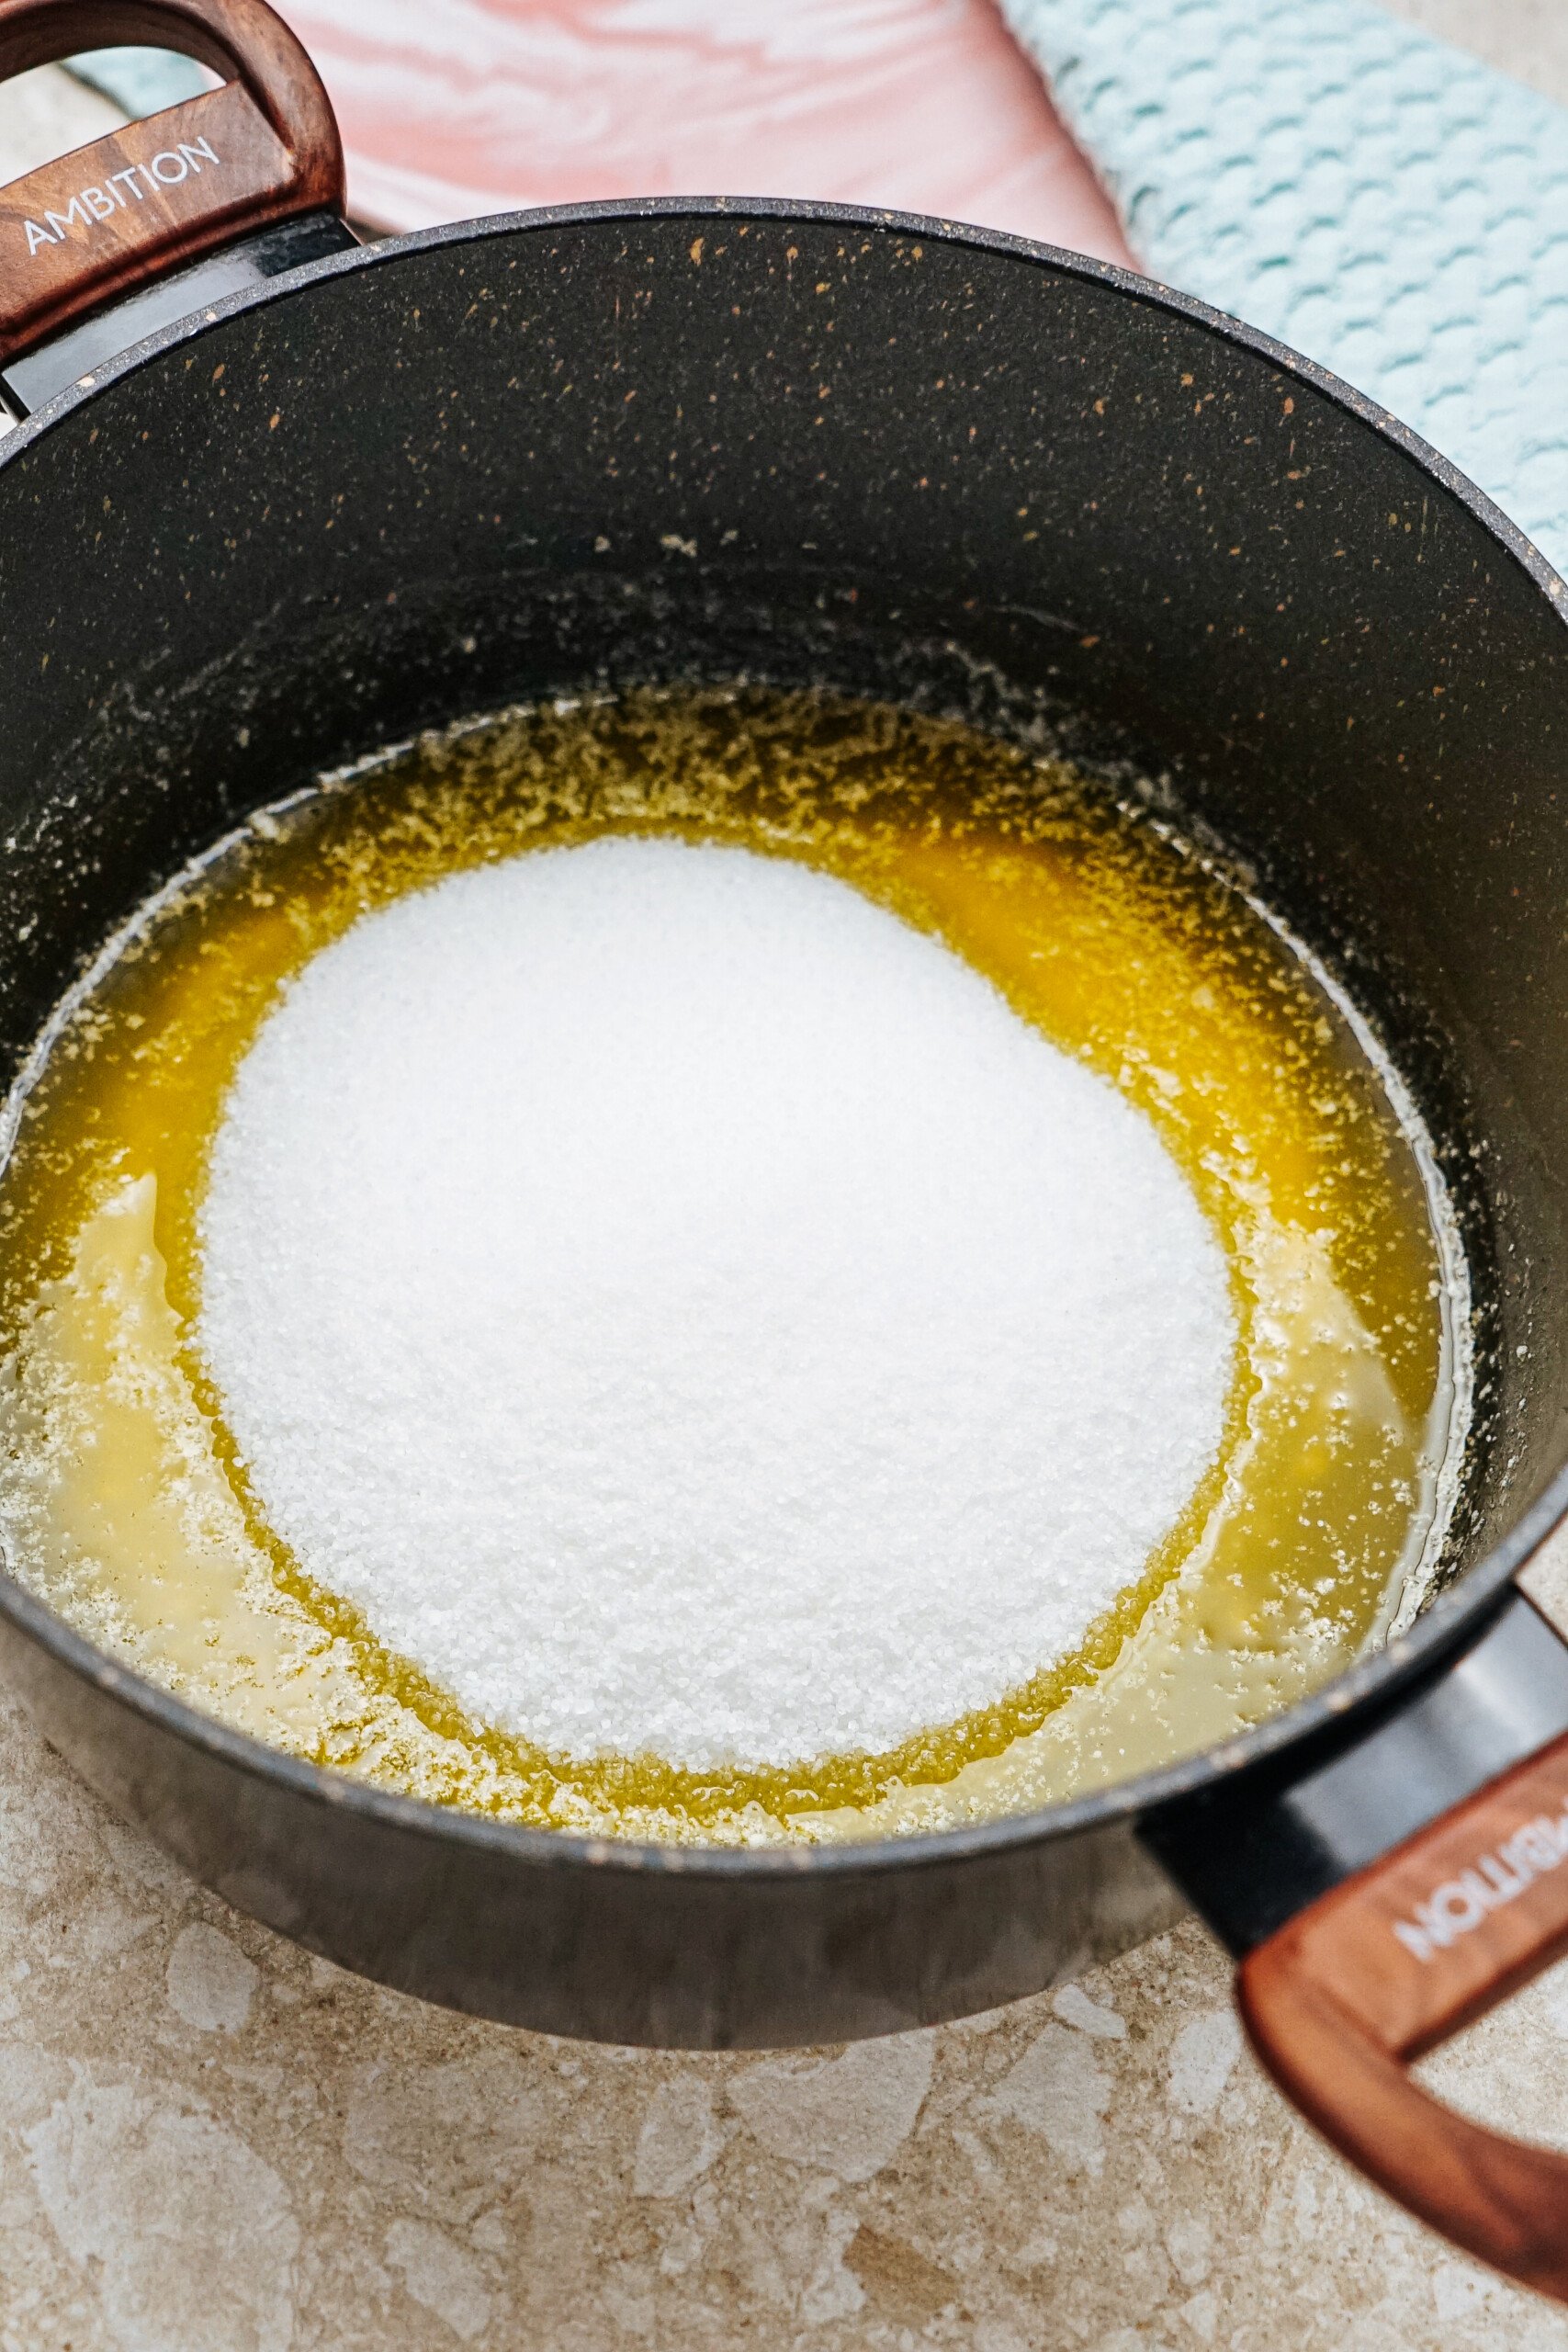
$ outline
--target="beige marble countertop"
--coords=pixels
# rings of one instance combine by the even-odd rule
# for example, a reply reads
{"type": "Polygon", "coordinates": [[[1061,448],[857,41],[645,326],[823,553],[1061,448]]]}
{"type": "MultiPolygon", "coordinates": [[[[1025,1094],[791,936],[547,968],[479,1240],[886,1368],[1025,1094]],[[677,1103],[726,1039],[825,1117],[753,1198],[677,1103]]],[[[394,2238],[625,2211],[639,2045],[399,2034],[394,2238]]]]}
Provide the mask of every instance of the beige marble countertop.
{"type": "MultiPolygon", "coordinates": [[[[114,1819],[0,1698],[0,2352],[450,2352],[454,2345],[579,2352],[963,2347],[964,2352],[1568,2352],[1568,2315],[1494,2281],[1385,2204],[1296,2121],[1240,2047],[1223,1956],[1191,1923],[1043,1998],[942,2030],[792,2058],[669,2056],[576,2045],[468,2022],[349,1977],[235,1916],[114,1819]]],[[[1568,2146],[1568,1965],[1468,2033],[1426,2069],[1436,2088],[1488,2120],[1568,2146]]],[[[1560,0],[1396,0],[1401,11],[1568,97],[1568,16],[1560,0]]],[[[49,71],[0,95],[0,177],[107,128],[114,110],[49,71]]],[[[1540,1595],[1568,1626],[1568,1551],[1544,1567],[1540,1595]]]]}
{"type": "MultiPolygon", "coordinates": [[[[1568,2315],[1494,2281],[1385,2204],[1296,2121],[1240,2045],[1223,1955],[1192,1923],[1043,1997],[942,2030],[803,2055],[693,2057],[584,2046],[467,2021],[354,1979],[237,1917],[106,1812],[9,1704],[0,1715],[0,2346],[6,2352],[449,2352],[454,2345],[579,2352],[964,2347],[964,2352],[1568,2352],[1568,2315]]],[[[1568,1971],[1560,1969],[1432,2062],[1430,2079],[1472,2111],[1568,2145],[1568,1971]]],[[[1568,1550],[1558,1551],[1542,1592],[1568,1620],[1568,1550]]]]}

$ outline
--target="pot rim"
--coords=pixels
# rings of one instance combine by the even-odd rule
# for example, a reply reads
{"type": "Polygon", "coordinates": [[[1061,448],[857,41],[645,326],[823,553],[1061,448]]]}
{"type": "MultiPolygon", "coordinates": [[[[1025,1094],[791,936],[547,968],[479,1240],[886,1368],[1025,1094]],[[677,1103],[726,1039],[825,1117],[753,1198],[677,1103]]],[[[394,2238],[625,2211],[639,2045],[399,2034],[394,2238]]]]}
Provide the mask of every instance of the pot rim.
{"type": "MultiPolygon", "coordinates": [[[[1568,1455],[1560,1469],[1495,1548],[1438,1595],[1408,1630],[1275,1716],[1177,1762],[1059,1804],[958,1827],[830,1844],[749,1848],[668,1845],[537,1829],[392,1792],[336,1768],[310,1765],[209,1716],[99,1650],[0,1566],[0,1616],[70,1672],[217,1761],[266,1779],[305,1802],[360,1813],[389,1829],[489,1850],[532,1866],[784,1883],[813,1874],[865,1875],[947,1865],[1137,1820],[1165,1804],[1219,1786],[1387,1702],[1451,1649],[1568,1515],[1568,1455]]],[[[796,222],[875,232],[994,254],[1095,284],[1201,329],[1302,383],[1397,448],[1469,513],[1568,626],[1568,584],[1529,537],[1465,474],[1387,410],[1291,346],[1198,299],[1112,264],[999,231],[898,210],[784,198],[670,197],[538,208],[433,227],[326,256],[211,302],[140,340],[64,389],[0,438],[0,473],[102,390],[237,317],[354,271],[394,266],[406,256],[570,227],[671,220],[796,222]]]]}

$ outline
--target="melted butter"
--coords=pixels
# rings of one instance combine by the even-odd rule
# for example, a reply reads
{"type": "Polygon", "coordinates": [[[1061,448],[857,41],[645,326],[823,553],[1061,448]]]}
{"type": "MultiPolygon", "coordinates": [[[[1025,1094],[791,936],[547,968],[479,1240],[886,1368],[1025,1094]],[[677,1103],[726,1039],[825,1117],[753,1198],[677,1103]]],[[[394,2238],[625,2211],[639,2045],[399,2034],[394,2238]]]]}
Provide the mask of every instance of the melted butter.
{"type": "Polygon", "coordinates": [[[544,1826],[686,1840],[740,1842],[933,1827],[1072,1794],[1205,1745],[1313,1688],[1373,1637],[1437,1544],[1464,1404],[1463,1276],[1420,1164],[1414,1132],[1345,1013],[1239,892],[1156,828],[1061,767],[949,724],[831,699],[745,690],[521,714],[433,740],[261,819],[145,916],[58,1028],[28,1097],[0,1202],[7,1266],[1,1512],[15,1568],[95,1638],[204,1707],[275,1745],[417,1794],[544,1826]],[[194,1217],[228,1080],[288,977],[363,913],[448,872],[611,831],[669,831],[807,859],[947,941],[1052,1040],[1107,1075],[1155,1123],[1226,1243],[1241,1339],[1221,1454],[1138,1581],[1071,1657],[996,1706],[883,1756],[811,1759],[789,1773],[690,1775],[650,1758],[559,1759],[474,1723],[310,1577],[267,1527],[187,1337],[200,1283],[194,1217]]]}

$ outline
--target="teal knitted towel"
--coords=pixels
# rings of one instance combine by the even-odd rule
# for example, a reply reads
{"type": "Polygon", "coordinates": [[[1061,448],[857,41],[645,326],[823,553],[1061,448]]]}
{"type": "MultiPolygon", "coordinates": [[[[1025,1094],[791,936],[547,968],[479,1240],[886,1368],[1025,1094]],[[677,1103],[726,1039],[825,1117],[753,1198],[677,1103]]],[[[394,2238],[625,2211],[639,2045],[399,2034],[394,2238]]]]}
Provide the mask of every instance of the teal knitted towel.
{"type": "Polygon", "coordinates": [[[1493,496],[1561,571],[1568,571],[1568,112],[1445,45],[1398,23],[1371,0],[1001,0],[1014,34],[1045,71],[1055,101],[1118,207],[1131,247],[1158,277],[1244,318],[1337,371],[1431,441],[1493,496]]]}
{"type": "Polygon", "coordinates": [[[197,96],[208,85],[201,68],[191,60],[175,52],[138,47],[123,47],[84,52],[66,61],[72,73],[115,101],[128,117],[140,118],[197,96]]]}

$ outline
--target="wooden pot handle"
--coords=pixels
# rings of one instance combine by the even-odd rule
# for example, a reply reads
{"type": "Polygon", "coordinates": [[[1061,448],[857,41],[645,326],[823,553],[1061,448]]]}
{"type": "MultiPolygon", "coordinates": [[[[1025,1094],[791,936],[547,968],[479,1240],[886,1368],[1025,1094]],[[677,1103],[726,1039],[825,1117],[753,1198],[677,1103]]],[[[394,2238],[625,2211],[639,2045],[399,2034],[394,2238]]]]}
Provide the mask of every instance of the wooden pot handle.
{"type": "Polygon", "coordinates": [[[247,232],[302,213],[344,208],[342,141],[326,92],[305,51],[265,0],[0,0],[0,80],[75,51],[118,43],[154,45],[186,52],[224,77],[224,85],[129,126],[0,188],[0,367],[116,297],[247,232]]]}
{"type": "Polygon", "coordinates": [[[1401,2204],[1471,2254],[1520,2282],[1568,2303],[1568,2158],[1473,2124],[1414,2084],[1408,2064],[1568,1951],[1568,1736],[1517,1766],[1303,1911],[1247,1956],[1237,1973],[1237,2004],[1255,2051],[1285,2094],[1347,2158],[1401,2204]]]}

